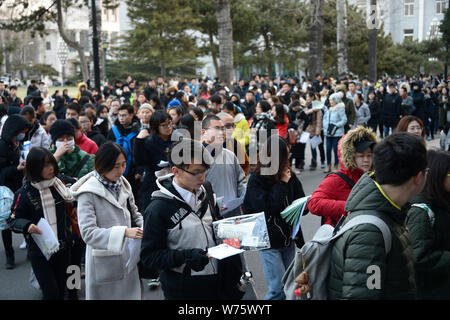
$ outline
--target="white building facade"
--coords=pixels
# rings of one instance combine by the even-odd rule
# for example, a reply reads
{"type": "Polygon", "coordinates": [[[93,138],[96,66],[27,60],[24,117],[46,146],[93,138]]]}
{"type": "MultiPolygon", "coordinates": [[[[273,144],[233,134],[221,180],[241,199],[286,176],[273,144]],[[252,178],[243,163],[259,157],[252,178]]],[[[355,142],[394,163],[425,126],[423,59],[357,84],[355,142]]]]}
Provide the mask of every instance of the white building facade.
{"type": "MultiPolygon", "coordinates": [[[[445,12],[448,6],[448,0],[377,0],[378,15],[380,20],[384,25],[384,31],[386,35],[391,34],[394,43],[401,43],[407,38],[414,40],[422,41],[440,37],[439,26],[444,17],[445,12]]],[[[370,7],[370,0],[348,0],[349,3],[357,6],[369,15],[370,7]]]]}

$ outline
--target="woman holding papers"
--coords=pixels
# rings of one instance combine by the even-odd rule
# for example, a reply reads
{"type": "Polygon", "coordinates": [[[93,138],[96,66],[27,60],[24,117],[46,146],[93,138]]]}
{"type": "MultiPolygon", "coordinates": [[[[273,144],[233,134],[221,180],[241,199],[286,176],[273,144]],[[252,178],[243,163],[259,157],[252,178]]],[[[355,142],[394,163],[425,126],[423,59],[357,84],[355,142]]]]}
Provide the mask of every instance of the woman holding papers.
{"type": "Polygon", "coordinates": [[[143,233],[142,229],[143,219],[136,206],[130,184],[123,176],[126,166],[126,158],[123,149],[114,142],[106,142],[99,149],[95,158],[95,170],[82,178],[70,188],[70,192],[78,200],[78,219],[81,236],[87,245],[86,256],[86,273],[85,280],[87,300],[104,299],[141,299],[141,285],[137,265],[139,252],[132,249],[136,245],[140,246],[143,233]]]}
{"type": "MultiPolygon", "coordinates": [[[[259,163],[255,173],[250,176],[244,201],[244,210],[246,214],[264,212],[265,214],[271,248],[259,251],[261,261],[268,289],[265,300],[285,300],[285,295],[283,289],[282,278],[284,274],[294,257],[295,251],[295,246],[291,237],[293,228],[281,218],[280,213],[295,200],[304,196],[302,185],[296,176],[291,174],[288,155],[289,151],[287,142],[282,138],[276,135],[272,135],[263,146],[260,155],[261,160],[270,160],[268,164],[259,163]]],[[[301,247],[304,243],[301,230],[297,234],[296,244],[301,247]]]]}
{"type": "Polygon", "coordinates": [[[23,233],[26,237],[28,245],[28,256],[31,262],[32,268],[43,294],[43,300],[63,299],[66,286],[66,272],[70,259],[70,249],[72,242],[71,221],[67,213],[67,202],[74,201],[69,192],[63,184],[56,176],[58,172],[58,166],[56,160],[50,151],[44,148],[38,147],[31,149],[26,159],[25,176],[26,181],[23,185],[15,194],[11,219],[11,227],[14,232],[23,233]],[[56,238],[59,243],[59,247],[54,248],[56,251],[47,259],[35,240],[36,235],[46,238],[56,238]],[[43,222],[51,227],[45,232],[44,227],[39,228],[43,222]]]}

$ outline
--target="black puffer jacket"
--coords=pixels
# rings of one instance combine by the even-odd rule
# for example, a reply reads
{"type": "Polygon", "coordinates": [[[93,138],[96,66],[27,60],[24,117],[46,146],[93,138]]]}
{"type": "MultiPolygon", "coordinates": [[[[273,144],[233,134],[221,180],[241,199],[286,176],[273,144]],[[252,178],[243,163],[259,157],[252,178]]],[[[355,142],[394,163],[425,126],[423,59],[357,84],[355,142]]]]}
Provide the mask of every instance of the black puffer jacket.
{"type": "MultiPolygon", "coordinates": [[[[257,173],[250,176],[247,186],[246,194],[244,200],[244,213],[248,214],[264,212],[268,230],[271,248],[281,248],[289,246],[291,242],[292,227],[281,218],[280,213],[295,200],[305,196],[302,186],[297,177],[293,174],[288,183],[284,183],[270,184],[267,180],[257,173]]],[[[304,243],[301,230],[297,233],[299,238],[296,241],[297,246],[301,247],[304,243]]]]}
{"type": "Polygon", "coordinates": [[[141,185],[138,197],[138,206],[141,211],[144,212],[150,202],[152,192],[159,189],[156,183],[156,179],[155,172],[161,170],[162,168],[157,166],[161,161],[166,162],[170,147],[172,143],[171,139],[164,141],[155,134],[152,134],[144,139],[135,138],[135,146],[133,152],[134,163],[137,168],[142,168],[143,172],[142,184],[141,185]]]}
{"type": "Polygon", "coordinates": [[[415,299],[416,295],[416,287],[414,278],[413,257],[412,249],[407,230],[404,226],[407,208],[399,209],[390,202],[383,194],[375,182],[374,177],[365,173],[353,188],[346,203],[345,211],[349,212],[344,224],[359,215],[364,214],[374,215],[382,219],[390,227],[392,243],[390,252],[386,255],[383,235],[376,226],[369,224],[361,224],[348,231],[335,241],[332,249],[328,284],[328,299],[380,299],[384,300],[415,299]],[[374,272],[368,272],[368,267],[377,266],[380,271],[380,289],[368,289],[367,282],[374,272]]]}
{"type": "Polygon", "coordinates": [[[434,223],[431,222],[427,210],[416,206],[412,206],[408,213],[406,224],[409,231],[413,250],[414,262],[419,299],[450,299],[450,208],[439,204],[421,195],[412,200],[412,204],[425,204],[434,212],[434,223]]]}

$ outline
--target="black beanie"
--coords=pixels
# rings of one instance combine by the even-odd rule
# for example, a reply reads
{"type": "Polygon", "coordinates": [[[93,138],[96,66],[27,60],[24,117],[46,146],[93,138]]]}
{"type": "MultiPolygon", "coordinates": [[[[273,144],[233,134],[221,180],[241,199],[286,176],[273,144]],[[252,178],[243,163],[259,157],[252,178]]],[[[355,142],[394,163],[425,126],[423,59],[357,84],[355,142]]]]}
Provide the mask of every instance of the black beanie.
{"type": "Polygon", "coordinates": [[[75,138],[75,131],[73,126],[70,122],[66,120],[58,119],[52,125],[49,132],[51,136],[53,142],[54,142],[60,137],[65,134],[67,134],[71,135],[75,138]]]}

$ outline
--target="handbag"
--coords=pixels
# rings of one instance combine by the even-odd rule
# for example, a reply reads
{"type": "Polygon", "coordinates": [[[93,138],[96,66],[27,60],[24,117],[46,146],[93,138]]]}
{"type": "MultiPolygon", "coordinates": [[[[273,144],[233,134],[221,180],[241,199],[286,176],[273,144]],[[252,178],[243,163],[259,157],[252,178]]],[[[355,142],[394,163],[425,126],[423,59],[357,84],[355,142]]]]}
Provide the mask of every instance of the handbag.
{"type": "Polygon", "coordinates": [[[74,207],[73,202],[66,202],[66,211],[68,216],[69,216],[71,223],[71,229],[72,233],[76,235],[81,239],[81,235],[78,223],[77,209],[75,208],[74,207]]]}
{"type": "Polygon", "coordinates": [[[331,115],[329,115],[329,120],[327,130],[327,136],[334,136],[334,135],[336,132],[338,128],[335,124],[332,124],[330,123],[331,119],[331,115]]]}
{"type": "Polygon", "coordinates": [[[333,124],[329,124],[327,130],[327,136],[334,136],[338,128],[337,126],[333,124]]]}

